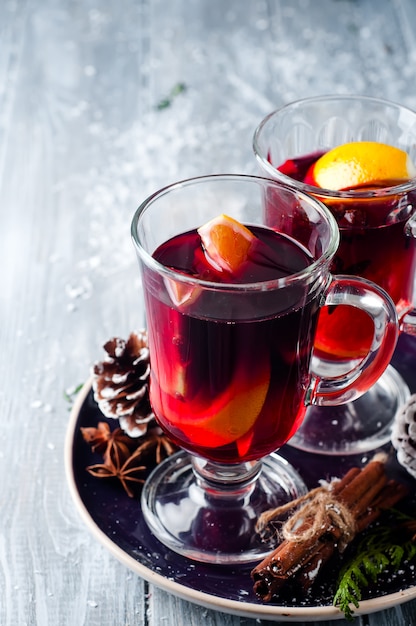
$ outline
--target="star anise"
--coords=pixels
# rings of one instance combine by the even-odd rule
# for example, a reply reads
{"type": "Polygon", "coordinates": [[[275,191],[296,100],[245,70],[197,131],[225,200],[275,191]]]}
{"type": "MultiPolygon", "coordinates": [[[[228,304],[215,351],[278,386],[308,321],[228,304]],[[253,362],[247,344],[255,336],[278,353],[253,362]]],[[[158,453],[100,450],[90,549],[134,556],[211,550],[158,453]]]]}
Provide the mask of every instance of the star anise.
{"type": "Polygon", "coordinates": [[[126,492],[129,497],[134,497],[135,493],[134,486],[141,485],[145,482],[146,465],[141,464],[142,454],[141,445],[130,455],[126,459],[117,446],[111,448],[111,453],[104,459],[104,463],[92,465],[86,468],[90,474],[98,478],[117,478],[121,483],[126,492]]]}
{"type": "Polygon", "coordinates": [[[100,422],[97,426],[97,428],[93,427],[81,427],[81,431],[83,438],[91,447],[92,451],[103,454],[107,448],[109,440],[111,433],[109,425],[105,422],[100,422]]]}
{"type": "Polygon", "coordinates": [[[105,422],[100,422],[96,428],[91,427],[81,428],[82,434],[85,441],[90,444],[93,451],[103,455],[103,463],[93,464],[86,468],[89,473],[98,478],[115,478],[119,480],[129,497],[134,497],[152,469],[163,460],[175,452],[177,448],[166,435],[152,432],[138,438],[131,438],[118,428],[111,432],[109,425],[105,422]]]}
{"type": "Polygon", "coordinates": [[[106,422],[99,422],[96,428],[92,427],[81,427],[81,432],[85,441],[90,445],[93,452],[97,452],[105,456],[112,447],[118,447],[127,457],[135,446],[131,439],[121,428],[117,428],[111,431],[109,424],[106,422]]]}
{"type": "Polygon", "coordinates": [[[160,463],[166,458],[171,455],[179,449],[176,446],[166,435],[162,434],[156,434],[149,437],[149,441],[153,444],[149,447],[149,451],[153,457],[152,460],[152,466],[158,465],[160,463]]]}

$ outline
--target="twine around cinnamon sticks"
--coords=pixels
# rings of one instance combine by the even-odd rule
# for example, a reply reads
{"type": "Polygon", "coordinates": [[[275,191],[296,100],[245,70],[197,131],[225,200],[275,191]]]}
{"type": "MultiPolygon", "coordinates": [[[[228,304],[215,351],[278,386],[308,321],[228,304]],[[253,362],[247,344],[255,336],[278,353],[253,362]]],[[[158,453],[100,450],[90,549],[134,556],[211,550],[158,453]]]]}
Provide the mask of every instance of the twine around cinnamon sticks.
{"type": "Polygon", "coordinates": [[[385,456],[379,455],[362,469],[353,467],[342,479],[331,482],[328,486],[318,487],[299,499],[277,509],[265,512],[258,520],[257,529],[260,534],[264,534],[270,526],[290,510],[297,509],[282,527],[283,540],[277,548],[252,570],[251,575],[254,582],[254,591],[263,601],[270,602],[282,587],[289,582],[299,587],[305,592],[310,588],[322,567],[336,551],[343,552],[348,544],[386,509],[390,508],[406,495],[407,490],[404,485],[388,478],[385,471],[385,456]]]}

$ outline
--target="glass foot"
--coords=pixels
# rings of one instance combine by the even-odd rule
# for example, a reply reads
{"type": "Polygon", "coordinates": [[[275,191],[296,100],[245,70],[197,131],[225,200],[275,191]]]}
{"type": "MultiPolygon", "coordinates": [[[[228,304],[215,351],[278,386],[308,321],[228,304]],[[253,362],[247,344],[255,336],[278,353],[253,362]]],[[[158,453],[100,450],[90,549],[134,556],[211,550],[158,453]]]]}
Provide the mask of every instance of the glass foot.
{"type": "Polygon", "coordinates": [[[142,509],[144,517],[152,532],[161,542],[172,550],[194,560],[207,563],[228,564],[250,563],[263,559],[275,546],[275,541],[270,543],[262,541],[255,531],[255,523],[262,512],[280,505],[306,493],[307,489],[301,477],[285,460],[276,454],[271,454],[260,462],[246,463],[236,466],[221,465],[200,459],[183,452],[179,452],[158,465],[146,481],[142,493],[142,509]]]}
{"type": "Polygon", "coordinates": [[[390,441],[392,425],[397,411],[410,395],[410,391],[402,376],[390,365],[382,376],[372,388],[357,400],[344,405],[333,407],[310,407],[300,428],[287,444],[308,452],[324,454],[359,454],[373,450],[384,445],[390,441]]]}

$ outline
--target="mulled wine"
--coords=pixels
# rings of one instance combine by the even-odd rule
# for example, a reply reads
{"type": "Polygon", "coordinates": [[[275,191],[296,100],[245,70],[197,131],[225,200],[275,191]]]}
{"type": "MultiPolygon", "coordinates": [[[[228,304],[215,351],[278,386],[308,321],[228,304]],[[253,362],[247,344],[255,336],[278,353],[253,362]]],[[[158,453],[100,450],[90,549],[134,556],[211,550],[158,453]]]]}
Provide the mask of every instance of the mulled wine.
{"type": "MultiPolygon", "coordinates": [[[[322,198],[336,218],[340,232],[340,245],[332,263],[331,269],[334,274],[358,275],[374,282],[387,291],[396,305],[399,317],[407,312],[412,306],[413,286],[416,264],[416,240],[410,233],[406,234],[406,223],[416,207],[416,191],[411,191],[401,195],[389,194],[377,194],[377,187],[384,189],[396,185],[401,181],[384,181],[381,185],[372,184],[370,188],[375,194],[371,197],[346,197],[322,198]]],[[[367,352],[373,335],[373,324],[367,315],[352,307],[327,307],[321,311],[315,346],[316,353],[321,356],[326,354],[338,355],[340,359],[357,358],[364,356],[367,352]]],[[[298,181],[312,184],[309,179],[312,166],[324,153],[320,152],[297,158],[290,159],[277,168],[280,172],[298,181]]],[[[365,191],[366,187],[360,187],[358,191],[365,191]]]]}
{"type": "Polygon", "coordinates": [[[143,515],[153,533],[170,548],[190,558],[211,563],[249,563],[271,550],[256,532],[255,524],[261,512],[293,500],[306,491],[301,476],[275,451],[298,430],[308,404],[340,404],[363,393],[385,369],[397,339],[397,317],[392,301],[382,289],[357,277],[332,277],[328,269],[340,239],[334,216],[312,197],[264,178],[236,175],[216,175],[181,181],[152,195],[138,208],[132,222],[132,234],[142,273],[150,355],[150,398],[157,422],[183,450],[159,464],[147,479],[141,497],[143,515]],[[328,377],[316,373],[312,366],[313,343],[320,308],[338,303],[342,292],[342,304],[355,303],[372,317],[375,331],[368,359],[363,359],[345,375],[328,377]],[[270,229],[263,222],[265,206],[271,209],[278,225],[270,229]]]}
{"type": "Polygon", "coordinates": [[[216,283],[216,291],[199,290],[198,285],[173,283],[171,279],[159,277],[157,283],[149,273],[144,275],[152,369],[150,393],[153,407],[160,424],[178,445],[205,458],[226,463],[234,463],[263,457],[284,444],[298,428],[305,411],[304,396],[310,380],[309,369],[321,292],[295,284],[282,290],[271,289],[259,292],[254,298],[249,289],[238,296],[228,285],[284,279],[307,268],[313,260],[309,252],[288,236],[258,226],[250,228],[258,239],[248,258],[236,274],[217,271],[206,261],[197,230],[181,234],[162,244],[152,255],[158,262],[184,275],[216,283]],[[225,290],[217,292],[222,282],[225,290]]]}

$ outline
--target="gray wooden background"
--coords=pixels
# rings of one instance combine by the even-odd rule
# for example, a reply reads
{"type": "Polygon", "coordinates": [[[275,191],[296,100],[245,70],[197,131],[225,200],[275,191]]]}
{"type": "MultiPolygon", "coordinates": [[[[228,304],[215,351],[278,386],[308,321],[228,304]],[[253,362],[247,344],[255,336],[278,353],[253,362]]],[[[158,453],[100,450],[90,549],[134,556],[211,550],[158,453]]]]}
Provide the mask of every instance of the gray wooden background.
{"type": "MultiPolygon", "coordinates": [[[[171,626],[254,626],[259,621],[222,614],[189,604],[148,585],[116,561],[89,533],[75,510],[65,482],[63,452],[69,405],[65,396],[88,377],[91,363],[102,356],[102,344],[113,335],[125,336],[143,324],[139,277],[129,232],[132,215],[140,201],[161,186],[192,175],[226,172],[257,172],[251,148],[253,130],[266,113],[293,99],[325,93],[359,93],[385,97],[416,108],[416,3],[412,0],[102,0],[2,0],[0,7],[0,539],[0,625],[5,626],[171,626]]],[[[361,626],[402,626],[416,623],[415,601],[379,614],[355,620],[361,626]]]]}

